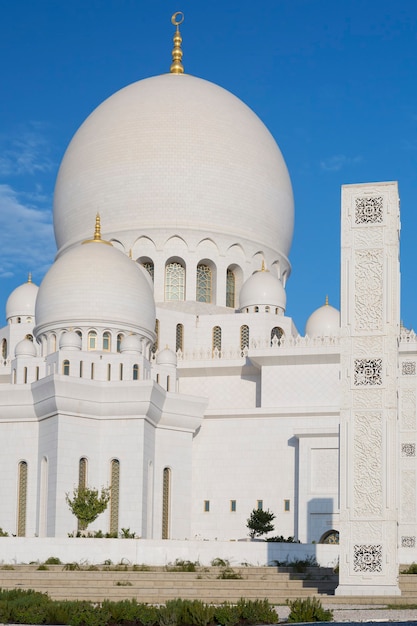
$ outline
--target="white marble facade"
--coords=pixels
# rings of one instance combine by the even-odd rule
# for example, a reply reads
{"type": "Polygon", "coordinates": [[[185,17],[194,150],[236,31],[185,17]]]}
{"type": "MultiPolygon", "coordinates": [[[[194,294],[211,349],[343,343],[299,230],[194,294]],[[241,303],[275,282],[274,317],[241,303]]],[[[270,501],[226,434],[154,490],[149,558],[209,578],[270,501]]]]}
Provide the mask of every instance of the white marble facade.
{"type": "Polygon", "coordinates": [[[137,82],[115,94],[93,112],[70,142],[58,175],[54,205],[54,226],[59,254],[38,289],[30,280],[10,294],[6,311],[7,325],[0,332],[0,427],[3,440],[0,527],[18,536],[64,537],[77,526],[64,498],[78,484],[112,486],[111,505],[90,528],[116,532],[125,527],[146,539],[238,540],[247,536],[246,520],[253,508],[262,506],[276,513],[276,534],[316,544],[341,531],[341,593],[366,592],[395,593],[398,561],[416,551],[416,446],[417,336],[399,325],[399,203],[396,183],[348,185],[342,193],[342,314],[327,302],[310,316],[304,333],[286,315],[285,285],[291,270],[289,259],[294,217],[291,181],[279,148],[261,121],[240,100],[215,85],[190,76],[169,74],[137,82]]]}

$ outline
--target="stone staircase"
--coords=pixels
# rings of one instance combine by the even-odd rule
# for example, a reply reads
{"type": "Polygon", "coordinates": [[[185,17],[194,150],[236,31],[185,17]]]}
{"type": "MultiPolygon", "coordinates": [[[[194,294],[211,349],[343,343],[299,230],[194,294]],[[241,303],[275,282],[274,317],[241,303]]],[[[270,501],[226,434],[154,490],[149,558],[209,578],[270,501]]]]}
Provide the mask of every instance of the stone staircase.
{"type": "Polygon", "coordinates": [[[138,602],[161,603],[174,598],[198,599],[208,603],[235,602],[243,597],[251,600],[267,598],[272,604],[285,604],[286,600],[320,595],[326,604],[417,604],[417,576],[400,575],[401,596],[387,597],[382,598],[377,596],[342,597],[333,595],[338,583],[338,576],[329,568],[310,568],[304,573],[293,573],[288,568],[268,567],[234,567],[232,571],[242,578],[218,579],[224,568],[201,567],[195,572],[169,571],[165,568],[151,568],[145,571],[134,570],[129,566],[101,566],[97,569],[66,570],[62,565],[48,566],[48,570],[38,569],[39,565],[15,565],[12,570],[8,565],[0,569],[0,588],[5,589],[19,588],[36,590],[48,594],[52,599],[87,600],[99,602],[105,599],[116,601],[135,598],[138,602]]]}

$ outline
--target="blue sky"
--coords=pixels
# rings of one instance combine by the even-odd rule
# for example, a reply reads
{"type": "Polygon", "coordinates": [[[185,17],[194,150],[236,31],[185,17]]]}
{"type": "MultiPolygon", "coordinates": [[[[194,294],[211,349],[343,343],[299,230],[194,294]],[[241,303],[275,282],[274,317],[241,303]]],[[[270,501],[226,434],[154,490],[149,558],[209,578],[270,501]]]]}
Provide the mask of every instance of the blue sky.
{"type": "Polygon", "coordinates": [[[301,334],[309,314],[329,297],[331,305],[339,306],[340,262],[340,188],[342,184],[394,180],[399,182],[401,201],[402,318],[406,326],[417,328],[417,292],[415,274],[417,264],[417,2],[413,0],[264,0],[258,4],[248,0],[163,0],[70,0],[0,0],[0,322],[4,321],[5,302],[12,289],[26,280],[29,270],[38,285],[55,254],[51,211],[55,176],[67,144],[87,115],[107,97],[130,82],[169,71],[173,29],[169,17],[179,9],[186,14],[182,28],[185,71],[223,86],[245,101],[267,125],[283,152],[292,178],[296,208],[295,234],[290,258],[293,270],[287,285],[287,314],[293,317],[301,334]]]}

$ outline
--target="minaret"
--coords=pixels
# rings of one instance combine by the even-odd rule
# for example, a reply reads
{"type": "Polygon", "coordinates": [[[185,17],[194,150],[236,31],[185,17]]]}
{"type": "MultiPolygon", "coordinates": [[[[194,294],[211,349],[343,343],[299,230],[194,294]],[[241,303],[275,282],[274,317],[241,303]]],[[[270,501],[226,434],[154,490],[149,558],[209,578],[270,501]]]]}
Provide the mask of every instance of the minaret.
{"type": "Polygon", "coordinates": [[[400,290],[399,253],[399,201],[397,183],[390,182],[364,185],[347,185],[342,188],[341,330],[341,413],[340,438],[340,554],[338,595],[398,595],[397,521],[398,515],[397,376],[398,342],[400,327],[399,294],[400,290]]]}

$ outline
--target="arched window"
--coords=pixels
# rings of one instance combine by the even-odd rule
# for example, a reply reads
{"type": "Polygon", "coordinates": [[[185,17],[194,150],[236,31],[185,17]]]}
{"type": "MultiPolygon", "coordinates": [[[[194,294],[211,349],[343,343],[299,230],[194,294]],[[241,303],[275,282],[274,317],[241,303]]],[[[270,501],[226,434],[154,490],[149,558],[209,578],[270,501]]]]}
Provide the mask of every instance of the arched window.
{"type": "Polygon", "coordinates": [[[147,271],[150,275],[152,279],[153,282],[154,280],[154,263],[151,261],[146,261],[142,262],[142,265],[147,271]]]}
{"type": "Polygon", "coordinates": [[[121,343],[123,339],[124,335],[121,333],[120,332],[117,336],[117,352],[120,352],[121,347],[121,343]]]}
{"type": "Polygon", "coordinates": [[[257,313],[259,312],[259,306],[255,306],[254,308],[254,312],[257,313]]]}
{"type": "Polygon", "coordinates": [[[110,495],[110,533],[118,533],[119,521],[119,504],[120,482],[120,461],[114,458],[111,462],[111,486],[110,495]]]}
{"type": "Polygon", "coordinates": [[[39,379],[39,366],[36,366],[35,373],[35,380],[38,381],[39,379]]]}
{"type": "Polygon", "coordinates": [[[163,471],[163,491],[162,514],[162,539],[169,539],[170,516],[171,480],[171,470],[166,467],[163,471]]]}
{"type": "Polygon", "coordinates": [[[2,353],[2,358],[5,359],[7,358],[7,341],[8,340],[4,339],[2,341],[2,349],[1,347],[2,353]]]}
{"type": "Polygon", "coordinates": [[[28,381],[28,375],[27,377],[28,372],[27,367],[24,367],[24,381],[22,381],[26,384],[28,381]]]}
{"type": "Polygon", "coordinates": [[[222,348],[222,332],[221,327],[217,326],[215,326],[212,331],[212,349],[214,350],[216,349],[220,352],[222,348]]]}
{"type": "Polygon", "coordinates": [[[28,467],[27,462],[23,461],[19,463],[18,470],[18,503],[17,526],[17,537],[24,537],[26,534],[26,520],[27,498],[28,467]]]}
{"type": "Polygon", "coordinates": [[[208,303],[212,302],[212,270],[208,265],[202,264],[197,265],[196,296],[196,300],[199,302],[203,302],[208,303]]]}
{"type": "Polygon", "coordinates": [[[269,313],[270,312],[270,308],[271,307],[267,306],[265,308],[265,313],[269,313]]]}
{"type": "Polygon", "coordinates": [[[249,347],[249,327],[246,325],[242,325],[240,329],[240,349],[243,350],[249,347]]]}
{"type": "Polygon", "coordinates": [[[119,372],[120,381],[121,380],[123,380],[123,363],[120,363],[119,372]]]}
{"type": "Polygon", "coordinates": [[[82,378],[83,374],[83,361],[80,361],[79,368],[79,377],[82,378]]]}
{"type": "Polygon", "coordinates": [[[70,364],[69,360],[64,360],[62,365],[62,369],[63,375],[69,376],[70,372],[70,364]]]}
{"type": "Polygon", "coordinates": [[[226,286],[226,306],[234,309],[235,305],[236,279],[235,274],[231,269],[227,269],[226,286]]]}
{"type": "Polygon", "coordinates": [[[56,335],[54,334],[52,334],[50,338],[50,342],[51,350],[52,353],[56,351],[56,335]]]}
{"type": "Polygon", "coordinates": [[[158,351],[159,347],[159,328],[160,326],[159,321],[157,318],[155,321],[155,332],[156,336],[155,341],[152,347],[152,352],[155,353],[158,351]]]}
{"type": "Polygon", "coordinates": [[[185,269],[182,263],[176,261],[174,262],[167,263],[165,270],[165,301],[181,301],[185,300],[185,269]]]}
{"type": "MultiPolygon", "coordinates": [[[[86,489],[87,485],[87,477],[88,463],[87,458],[83,457],[79,459],[78,484],[78,490],[82,490],[86,489]]],[[[85,527],[78,519],[77,527],[79,531],[85,529],[85,527]]]]}
{"type": "Polygon", "coordinates": [[[319,541],[320,544],[339,544],[339,533],[338,531],[333,529],[333,530],[328,531],[323,534],[319,541]]]}
{"type": "Polygon", "coordinates": [[[271,345],[280,345],[280,340],[284,333],[281,327],[274,327],[271,331],[271,336],[270,334],[271,340],[271,345]]]}
{"type": "Polygon", "coordinates": [[[110,332],[107,331],[103,333],[103,351],[110,351],[111,349],[111,336],[110,332]]]}
{"type": "Polygon", "coordinates": [[[107,380],[110,381],[111,379],[111,366],[110,362],[107,366],[107,380]]]}
{"type": "Polygon", "coordinates": [[[139,378],[139,366],[138,364],[134,364],[133,367],[133,380],[138,380],[139,378]]]}
{"type": "Polygon", "coordinates": [[[176,327],[176,353],[179,349],[182,353],[183,351],[184,330],[183,324],[177,324],[176,327]]]}
{"type": "Polygon", "coordinates": [[[91,380],[95,379],[94,378],[94,363],[91,363],[91,380]]]}
{"type": "Polygon", "coordinates": [[[17,323],[21,323],[21,317],[17,317],[17,323]]]}
{"type": "Polygon", "coordinates": [[[97,332],[95,331],[90,331],[88,334],[88,350],[96,350],[97,348],[97,332]]]}
{"type": "Polygon", "coordinates": [[[87,458],[83,457],[79,459],[79,466],[78,487],[80,489],[85,489],[87,486],[87,475],[88,463],[87,458]]]}

